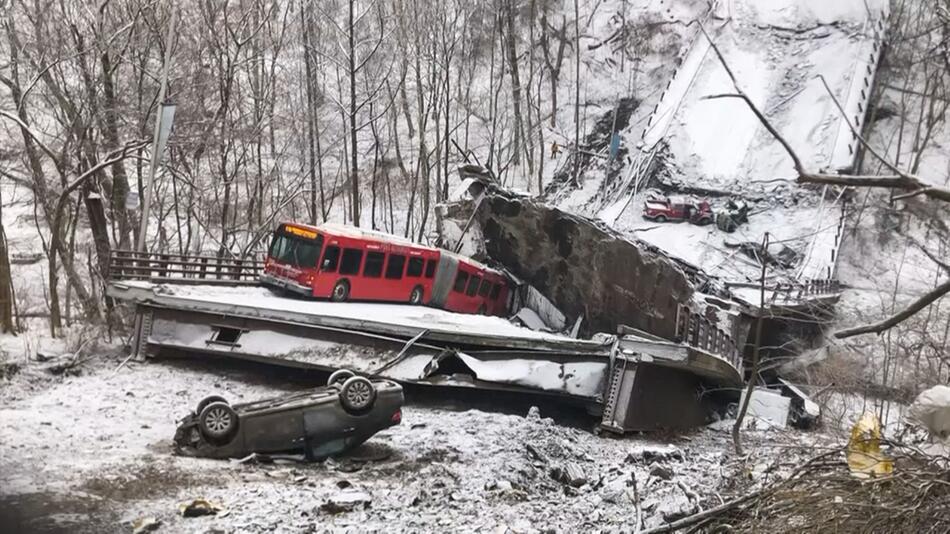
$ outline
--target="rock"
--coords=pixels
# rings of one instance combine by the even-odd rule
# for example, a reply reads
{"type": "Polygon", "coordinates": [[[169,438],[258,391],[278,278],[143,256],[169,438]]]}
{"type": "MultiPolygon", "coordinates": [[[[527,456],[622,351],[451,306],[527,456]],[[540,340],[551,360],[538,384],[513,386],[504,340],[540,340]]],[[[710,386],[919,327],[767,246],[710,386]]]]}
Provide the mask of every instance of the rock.
{"type": "Polygon", "coordinates": [[[528,411],[526,418],[533,420],[540,420],[541,418],[540,409],[536,406],[531,406],[528,411]]]}
{"type": "Polygon", "coordinates": [[[616,504],[621,503],[625,498],[628,485],[628,479],[622,476],[613,479],[603,485],[600,491],[601,498],[606,502],[616,504]]]}
{"type": "Polygon", "coordinates": [[[548,463],[548,460],[544,454],[533,445],[530,442],[525,444],[526,449],[530,456],[539,462],[544,463],[548,463]]]}
{"type": "Polygon", "coordinates": [[[626,458],[626,463],[636,463],[641,461],[645,463],[650,464],[656,461],[667,461],[671,460],[682,461],[684,458],[683,452],[674,446],[670,445],[666,446],[651,446],[640,446],[633,449],[626,458]]]}
{"type": "Polygon", "coordinates": [[[658,499],[649,499],[645,500],[641,503],[641,507],[644,512],[649,513],[655,510],[659,503],[658,499]]]}
{"type": "Polygon", "coordinates": [[[672,469],[666,466],[662,465],[656,465],[651,468],[649,473],[651,476],[655,476],[663,480],[671,480],[674,474],[672,469]]]}
{"type": "Polygon", "coordinates": [[[575,463],[571,462],[562,467],[554,467],[551,471],[551,478],[574,488],[579,488],[587,483],[588,479],[580,466],[575,463]]]}
{"type": "Polygon", "coordinates": [[[48,362],[58,358],[60,354],[56,354],[50,351],[42,349],[37,349],[34,359],[38,362],[48,362]]]}
{"type": "Polygon", "coordinates": [[[20,371],[20,365],[16,363],[12,362],[0,362],[0,379],[4,379],[12,377],[20,371]]]}
{"type": "Polygon", "coordinates": [[[198,517],[208,515],[216,515],[226,510],[222,505],[203,498],[199,498],[179,504],[179,514],[183,517],[189,518],[192,517],[198,517]]]}
{"type": "Polygon", "coordinates": [[[143,517],[137,519],[132,522],[133,534],[140,534],[157,530],[161,525],[161,520],[154,517],[143,517]]]}
{"type": "Polygon", "coordinates": [[[371,495],[364,491],[353,488],[348,488],[331,497],[319,507],[319,511],[323,513],[332,515],[349,512],[356,510],[369,508],[372,501],[371,495]]]}
{"type": "Polygon", "coordinates": [[[945,440],[950,434],[950,386],[939,385],[930,388],[920,393],[908,410],[910,417],[925,427],[932,436],[945,440]]]}

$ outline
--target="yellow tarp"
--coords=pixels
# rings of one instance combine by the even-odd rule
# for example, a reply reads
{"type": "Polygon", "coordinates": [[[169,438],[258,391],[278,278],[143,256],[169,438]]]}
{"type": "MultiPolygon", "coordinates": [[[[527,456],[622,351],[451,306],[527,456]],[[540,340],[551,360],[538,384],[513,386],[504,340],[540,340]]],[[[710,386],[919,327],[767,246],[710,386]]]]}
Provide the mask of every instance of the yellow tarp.
{"type": "Polygon", "coordinates": [[[852,475],[863,478],[887,476],[893,472],[893,462],[880,451],[881,429],[881,423],[873,413],[867,412],[855,423],[852,429],[847,451],[847,462],[851,471],[852,475]]]}

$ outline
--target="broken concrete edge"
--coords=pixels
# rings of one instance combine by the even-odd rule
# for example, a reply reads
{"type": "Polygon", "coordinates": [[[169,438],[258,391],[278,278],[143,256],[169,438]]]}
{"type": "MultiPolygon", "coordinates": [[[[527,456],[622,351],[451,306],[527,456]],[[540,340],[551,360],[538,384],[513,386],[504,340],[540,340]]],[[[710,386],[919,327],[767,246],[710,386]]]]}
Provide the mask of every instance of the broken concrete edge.
{"type": "MultiPolygon", "coordinates": [[[[488,200],[479,203],[476,225],[472,225],[484,238],[485,256],[534,288],[555,304],[572,324],[577,317],[584,317],[582,331],[588,335],[596,331],[611,332],[622,322],[668,339],[674,336],[676,307],[671,301],[687,302],[697,285],[682,268],[654,249],[625,238],[599,222],[576,216],[523,197],[491,189],[484,197],[488,200]],[[666,298],[658,298],[658,292],[664,293],[666,298]]],[[[443,221],[470,219],[475,204],[462,202],[440,206],[439,215],[443,221]]],[[[447,245],[461,236],[442,235],[447,245]]]]}
{"type": "MultiPolygon", "coordinates": [[[[486,197],[499,197],[511,201],[523,202],[543,206],[557,216],[592,225],[609,237],[630,243],[638,248],[660,256],[676,264],[679,269],[690,276],[695,277],[692,281],[698,286],[704,286],[718,281],[717,279],[708,275],[698,266],[667,252],[652,244],[632,236],[625,235],[616,230],[604,221],[587,217],[564,211],[559,208],[542,203],[531,196],[504,189],[494,184],[489,184],[486,193],[486,197]]],[[[437,205],[437,210],[464,209],[464,205],[472,203],[467,198],[437,205]]],[[[728,292],[724,292],[723,297],[729,297],[728,292]]]]}

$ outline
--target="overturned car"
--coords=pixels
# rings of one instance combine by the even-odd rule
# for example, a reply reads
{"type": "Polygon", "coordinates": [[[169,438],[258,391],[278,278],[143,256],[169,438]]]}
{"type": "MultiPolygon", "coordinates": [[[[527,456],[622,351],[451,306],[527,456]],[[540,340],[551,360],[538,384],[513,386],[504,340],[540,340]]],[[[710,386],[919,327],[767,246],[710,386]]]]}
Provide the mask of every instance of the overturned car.
{"type": "Polygon", "coordinates": [[[241,457],[254,453],[303,452],[309,460],[318,460],[352,449],[382,430],[400,423],[404,399],[402,387],[391,381],[364,378],[346,370],[339,370],[330,375],[327,386],[279,397],[240,404],[231,405],[222,397],[212,395],[199,402],[194,411],[180,421],[173,441],[177,454],[217,458],[241,457]]]}

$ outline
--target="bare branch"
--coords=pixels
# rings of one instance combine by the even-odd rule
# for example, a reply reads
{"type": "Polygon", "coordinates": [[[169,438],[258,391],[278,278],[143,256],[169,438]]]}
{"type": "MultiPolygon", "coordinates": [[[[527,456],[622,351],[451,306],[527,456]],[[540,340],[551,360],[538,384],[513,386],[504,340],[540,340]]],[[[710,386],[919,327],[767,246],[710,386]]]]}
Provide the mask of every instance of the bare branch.
{"type": "MultiPolygon", "coordinates": [[[[801,160],[790,144],[775,128],[742,89],[718,47],[701,23],[697,23],[707,39],[720,62],[733,83],[736,93],[711,95],[704,98],[738,98],[743,99],[760,122],[782,146],[792,160],[800,183],[807,183],[856,187],[876,187],[907,190],[941,201],[950,203],[950,188],[933,186],[925,182],[918,177],[901,171],[888,164],[897,174],[893,176],[864,176],[858,175],[813,173],[806,170],[801,160]]],[[[872,154],[881,159],[877,153],[870,149],[862,136],[858,135],[858,139],[872,154]]],[[[848,122],[853,131],[853,126],[848,122]]]]}
{"type": "Polygon", "coordinates": [[[834,333],[835,338],[842,339],[869,333],[875,333],[879,334],[893,327],[914,315],[938,299],[950,292],[950,280],[947,280],[930,291],[921,297],[906,308],[895,314],[879,322],[862,326],[841,330],[834,333]]]}

